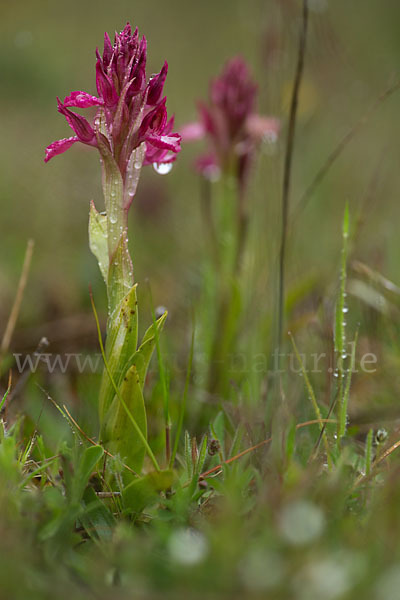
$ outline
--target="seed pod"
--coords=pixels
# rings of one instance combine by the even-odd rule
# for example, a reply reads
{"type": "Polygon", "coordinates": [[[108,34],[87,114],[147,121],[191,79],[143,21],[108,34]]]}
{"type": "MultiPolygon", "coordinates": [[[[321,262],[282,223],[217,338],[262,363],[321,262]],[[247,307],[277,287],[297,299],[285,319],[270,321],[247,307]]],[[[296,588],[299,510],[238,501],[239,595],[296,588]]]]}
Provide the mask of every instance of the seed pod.
{"type": "Polygon", "coordinates": [[[209,443],[208,452],[209,456],[213,456],[219,452],[221,447],[219,441],[216,439],[211,439],[209,443]]]}

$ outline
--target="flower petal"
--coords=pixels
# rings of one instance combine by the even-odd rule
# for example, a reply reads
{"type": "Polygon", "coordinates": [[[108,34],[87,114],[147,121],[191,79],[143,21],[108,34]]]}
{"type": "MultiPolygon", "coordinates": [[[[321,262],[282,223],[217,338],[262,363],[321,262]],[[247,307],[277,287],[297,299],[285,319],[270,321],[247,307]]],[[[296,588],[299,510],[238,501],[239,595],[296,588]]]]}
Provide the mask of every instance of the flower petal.
{"type": "Polygon", "coordinates": [[[71,111],[64,106],[57,97],[58,105],[58,111],[65,116],[66,119],[71,128],[72,128],[78,137],[81,142],[91,145],[96,145],[96,138],[95,133],[93,129],[87,120],[83,117],[71,111]]]}
{"type": "Polygon", "coordinates": [[[180,149],[181,136],[176,133],[168,135],[157,135],[151,134],[146,136],[146,141],[156,147],[156,148],[168,150],[178,153],[180,149]]]}
{"type": "Polygon", "coordinates": [[[251,114],[246,121],[246,131],[253,138],[257,140],[264,140],[274,142],[277,140],[280,130],[280,123],[279,119],[272,117],[268,117],[256,114],[251,114]]]}
{"type": "Polygon", "coordinates": [[[118,100],[118,95],[115,89],[114,83],[111,80],[105,73],[104,68],[102,61],[99,58],[96,63],[96,85],[99,96],[102,98],[102,104],[104,104],[108,107],[111,107],[117,104],[118,100]]]}
{"type": "Polygon", "coordinates": [[[204,138],[206,133],[205,127],[204,127],[203,123],[197,122],[188,123],[180,128],[180,132],[183,140],[188,142],[199,140],[204,138]]]}
{"type": "Polygon", "coordinates": [[[47,147],[45,151],[46,155],[44,161],[47,163],[50,159],[59,154],[63,153],[71,147],[74,143],[79,141],[79,137],[74,136],[73,137],[61,139],[54,142],[47,147]]]}
{"type": "Polygon", "coordinates": [[[106,67],[109,63],[111,59],[113,52],[113,47],[111,41],[107,32],[105,32],[104,37],[104,41],[103,60],[106,67]]]}
{"type": "Polygon", "coordinates": [[[161,97],[164,85],[168,70],[168,63],[165,61],[164,65],[159,73],[150,79],[148,87],[147,105],[155,106],[159,101],[161,97]]]}
{"type": "Polygon", "coordinates": [[[73,107],[84,108],[94,106],[99,106],[104,104],[103,100],[86,92],[80,91],[74,91],[64,99],[64,106],[69,107],[73,107]]]}
{"type": "Polygon", "coordinates": [[[176,153],[169,150],[161,149],[155,147],[148,143],[146,143],[146,153],[145,158],[143,164],[144,166],[151,165],[154,163],[162,164],[160,163],[171,163],[175,161],[177,157],[176,153]]]}

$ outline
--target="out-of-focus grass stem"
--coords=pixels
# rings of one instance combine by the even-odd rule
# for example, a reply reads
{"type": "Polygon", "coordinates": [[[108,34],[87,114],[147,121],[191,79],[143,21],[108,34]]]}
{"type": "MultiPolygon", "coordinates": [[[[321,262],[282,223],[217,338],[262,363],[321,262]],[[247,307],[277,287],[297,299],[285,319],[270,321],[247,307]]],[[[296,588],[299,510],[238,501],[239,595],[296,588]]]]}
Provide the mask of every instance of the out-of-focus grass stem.
{"type": "Polygon", "coordinates": [[[299,94],[302,79],[306,47],[308,23],[308,0],[303,0],[302,25],[300,35],[297,59],[297,63],[291,98],[286,147],[284,162],[281,215],[281,228],[279,262],[278,285],[278,324],[277,339],[278,357],[281,350],[284,321],[286,253],[287,247],[290,192],[291,173],[294,145],[299,94]]]}

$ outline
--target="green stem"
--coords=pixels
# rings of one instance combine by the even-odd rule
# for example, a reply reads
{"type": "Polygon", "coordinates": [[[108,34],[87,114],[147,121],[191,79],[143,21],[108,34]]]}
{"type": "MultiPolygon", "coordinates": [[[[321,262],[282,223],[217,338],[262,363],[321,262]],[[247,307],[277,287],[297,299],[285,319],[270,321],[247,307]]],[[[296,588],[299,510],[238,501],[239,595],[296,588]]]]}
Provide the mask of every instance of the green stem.
{"type": "Polygon", "coordinates": [[[237,333],[237,307],[235,303],[235,289],[240,279],[242,261],[247,231],[247,215],[245,207],[245,197],[244,190],[237,178],[235,178],[235,188],[232,184],[233,176],[227,171],[224,180],[224,192],[222,197],[220,222],[222,235],[225,245],[221,251],[219,275],[219,282],[216,301],[217,309],[215,327],[215,333],[211,350],[209,379],[208,384],[209,393],[223,393],[225,389],[224,373],[227,373],[227,367],[224,363],[230,350],[233,346],[237,333]]]}

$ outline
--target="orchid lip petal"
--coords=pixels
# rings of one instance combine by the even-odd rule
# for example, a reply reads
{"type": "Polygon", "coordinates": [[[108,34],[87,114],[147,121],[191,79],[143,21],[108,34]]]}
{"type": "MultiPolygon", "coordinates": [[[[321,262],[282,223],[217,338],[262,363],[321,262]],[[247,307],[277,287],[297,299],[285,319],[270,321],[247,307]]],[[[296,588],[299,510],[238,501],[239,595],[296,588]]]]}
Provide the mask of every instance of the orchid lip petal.
{"type": "Polygon", "coordinates": [[[180,146],[181,136],[178,134],[172,134],[166,136],[148,135],[145,140],[157,148],[162,149],[170,150],[176,152],[180,151],[180,146]]]}
{"type": "Polygon", "coordinates": [[[48,146],[45,151],[45,157],[44,162],[48,163],[47,162],[56,155],[61,154],[68,150],[74,143],[80,141],[77,136],[72,136],[74,137],[60,139],[55,141],[48,146]]]}
{"type": "Polygon", "coordinates": [[[104,104],[103,100],[86,92],[80,91],[73,91],[70,95],[65,98],[63,104],[67,107],[72,107],[85,108],[95,106],[100,106],[104,104]]]}

